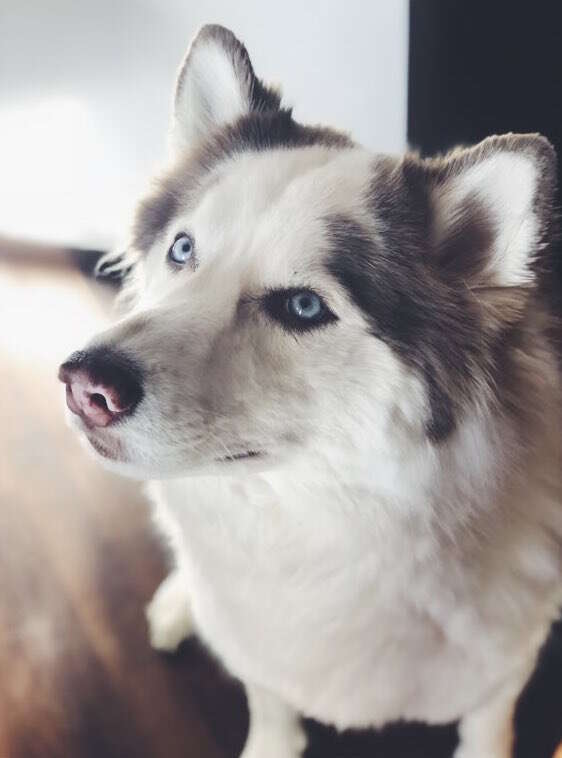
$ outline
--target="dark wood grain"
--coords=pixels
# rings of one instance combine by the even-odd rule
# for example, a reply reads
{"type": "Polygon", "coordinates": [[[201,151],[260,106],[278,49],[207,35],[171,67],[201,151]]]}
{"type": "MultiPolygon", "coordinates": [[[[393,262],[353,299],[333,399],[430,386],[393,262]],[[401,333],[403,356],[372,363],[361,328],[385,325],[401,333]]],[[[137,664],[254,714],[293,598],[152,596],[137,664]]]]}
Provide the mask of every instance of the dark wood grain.
{"type": "MultiPolygon", "coordinates": [[[[0,260],[0,356],[0,758],[234,758],[241,750],[248,725],[244,694],[195,640],[184,644],[176,657],[153,653],[147,641],[143,608],[165,573],[165,556],[151,532],[148,508],[138,484],[108,474],[84,451],[64,422],[62,389],[56,379],[58,362],[107,321],[109,295],[69,266],[0,260]]],[[[337,735],[334,731],[309,722],[309,758],[399,758],[447,758],[456,741],[455,728],[394,727],[379,733],[337,735]]]]}

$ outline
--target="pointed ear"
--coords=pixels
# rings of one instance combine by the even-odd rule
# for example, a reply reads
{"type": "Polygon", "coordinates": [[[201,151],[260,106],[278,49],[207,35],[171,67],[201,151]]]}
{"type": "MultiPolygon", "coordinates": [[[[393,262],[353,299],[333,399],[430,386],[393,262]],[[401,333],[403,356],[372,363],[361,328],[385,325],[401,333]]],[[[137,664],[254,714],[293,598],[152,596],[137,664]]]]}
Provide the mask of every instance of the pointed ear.
{"type": "Polygon", "coordinates": [[[426,186],[429,190],[429,211],[432,247],[442,273],[461,278],[473,286],[513,286],[531,284],[534,280],[543,250],[549,243],[554,223],[553,203],[556,184],[556,154],[547,139],[538,134],[524,135],[509,134],[488,138],[474,148],[456,150],[442,158],[423,162],[426,186]]]}
{"type": "Polygon", "coordinates": [[[177,80],[171,131],[173,146],[177,148],[192,146],[214,131],[254,111],[268,111],[280,109],[280,95],[275,91],[264,86],[255,75],[249,56],[243,44],[226,28],[216,25],[206,25],[199,32],[193,41],[183,62],[177,80]]]}

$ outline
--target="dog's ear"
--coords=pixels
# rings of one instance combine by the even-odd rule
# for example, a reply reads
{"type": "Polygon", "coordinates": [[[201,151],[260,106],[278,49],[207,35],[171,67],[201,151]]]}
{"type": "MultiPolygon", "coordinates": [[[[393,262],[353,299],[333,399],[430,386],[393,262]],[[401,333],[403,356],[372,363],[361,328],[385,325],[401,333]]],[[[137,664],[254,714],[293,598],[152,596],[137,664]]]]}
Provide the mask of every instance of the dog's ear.
{"type": "Polygon", "coordinates": [[[423,182],[428,204],[430,246],[435,257],[433,262],[445,276],[461,279],[470,286],[505,287],[532,284],[542,261],[541,253],[549,243],[554,223],[553,203],[556,184],[556,154],[547,139],[538,134],[522,135],[507,134],[488,138],[473,148],[456,150],[441,158],[425,161],[412,161],[404,170],[416,184],[423,182]]]}
{"type": "Polygon", "coordinates": [[[101,256],[97,262],[94,270],[94,274],[96,278],[120,282],[126,279],[131,273],[134,267],[136,260],[134,256],[128,251],[123,251],[119,252],[113,251],[101,256]]]}
{"type": "Polygon", "coordinates": [[[207,25],[202,28],[193,41],[181,66],[177,81],[171,130],[172,145],[177,148],[192,146],[218,129],[254,111],[276,111],[280,105],[280,93],[266,87],[255,75],[249,56],[243,44],[226,28],[216,25],[207,25]]]}

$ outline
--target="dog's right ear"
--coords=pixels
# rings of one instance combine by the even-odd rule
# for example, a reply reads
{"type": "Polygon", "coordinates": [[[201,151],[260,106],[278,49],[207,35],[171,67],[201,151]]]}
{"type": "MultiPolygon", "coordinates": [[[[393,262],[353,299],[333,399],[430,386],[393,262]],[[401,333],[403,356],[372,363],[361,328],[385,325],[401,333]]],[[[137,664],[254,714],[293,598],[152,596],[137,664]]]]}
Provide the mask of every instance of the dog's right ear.
{"type": "Polygon", "coordinates": [[[127,252],[117,252],[113,251],[101,256],[97,262],[94,270],[94,274],[96,278],[120,282],[126,279],[132,271],[135,264],[135,260],[132,255],[127,252]]]}
{"type": "Polygon", "coordinates": [[[181,66],[177,81],[171,130],[172,146],[177,149],[195,145],[219,129],[254,111],[267,111],[278,110],[280,106],[280,95],[275,91],[264,86],[254,73],[250,59],[245,47],[228,29],[218,25],[206,25],[199,32],[193,41],[181,66]]]}

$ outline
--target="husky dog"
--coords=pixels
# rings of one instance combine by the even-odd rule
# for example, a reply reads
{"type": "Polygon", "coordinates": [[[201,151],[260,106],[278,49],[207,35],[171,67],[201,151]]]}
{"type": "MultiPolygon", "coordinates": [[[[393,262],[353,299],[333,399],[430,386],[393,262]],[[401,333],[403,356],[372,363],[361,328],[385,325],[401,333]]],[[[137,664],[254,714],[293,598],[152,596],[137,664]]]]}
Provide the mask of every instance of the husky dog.
{"type": "Polygon", "coordinates": [[[514,706],[562,600],[562,531],[560,334],[555,318],[557,293],[548,274],[553,261],[555,152],[540,135],[503,135],[432,160],[372,154],[336,130],[299,125],[274,91],[257,79],[245,48],[226,28],[206,25],[193,41],[178,76],[172,125],[173,161],[136,212],[127,253],[102,261],[101,273],[128,271],[133,300],[126,316],[60,367],[74,424],[108,467],[150,481],[158,525],[174,550],[174,568],[146,608],[151,642],[156,649],[171,650],[194,633],[246,687],[252,720],[243,758],[297,758],[306,747],[300,714],[343,728],[376,726],[402,718],[437,723],[460,719],[458,758],[506,758],[511,755],[514,706]]]}

